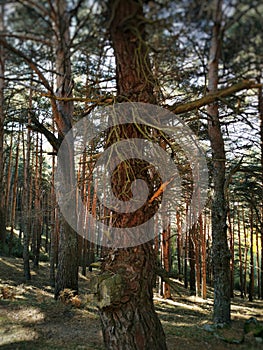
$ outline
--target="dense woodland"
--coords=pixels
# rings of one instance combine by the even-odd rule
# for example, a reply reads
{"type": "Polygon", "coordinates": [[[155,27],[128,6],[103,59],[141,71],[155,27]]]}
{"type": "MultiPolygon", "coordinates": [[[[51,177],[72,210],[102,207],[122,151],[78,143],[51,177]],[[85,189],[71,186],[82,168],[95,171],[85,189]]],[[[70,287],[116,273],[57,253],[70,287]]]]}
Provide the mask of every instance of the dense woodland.
{"type": "MultiPolygon", "coordinates": [[[[237,295],[252,302],[263,297],[263,95],[262,91],[263,59],[263,6],[260,0],[159,1],[111,0],[106,1],[78,0],[1,0],[0,6],[0,256],[23,258],[24,279],[29,281],[41,262],[49,262],[49,279],[55,299],[59,299],[66,289],[77,295],[79,273],[86,277],[96,267],[100,271],[92,283],[101,321],[104,341],[106,349],[166,349],[165,334],[153,305],[153,288],[163,299],[171,299],[176,292],[177,280],[192,294],[206,299],[208,287],[214,289],[213,320],[214,325],[226,325],[231,323],[230,305],[237,295]],[[190,161],[176,142],[158,131],[143,130],[134,124],[125,125],[99,135],[87,145],[75,169],[79,189],[87,212],[97,219],[120,228],[129,220],[136,226],[157,212],[165,186],[159,176],[151,176],[151,172],[141,160],[125,161],[115,172],[112,178],[113,189],[120,200],[125,201],[131,198],[131,184],[137,177],[148,182],[150,200],[131,218],[106,208],[97,196],[98,183],[93,179],[93,171],[101,154],[108,146],[121,139],[145,137],[161,146],[173,159],[182,180],[182,195],[179,201],[172,202],[167,212],[158,214],[153,230],[155,238],[140,245],[126,248],[105,247],[98,242],[89,240],[89,226],[85,237],[77,234],[60,212],[54,183],[58,152],[64,137],[81,118],[87,118],[101,108],[125,102],[142,102],[160,106],[181,119],[197,137],[205,155],[209,174],[209,185],[205,207],[197,218],[189,214],[193,192],[193,178],[190,161]]],[[[69,157],[61,172],[67,173],[67,168],[74,160],[69,157]]]]}

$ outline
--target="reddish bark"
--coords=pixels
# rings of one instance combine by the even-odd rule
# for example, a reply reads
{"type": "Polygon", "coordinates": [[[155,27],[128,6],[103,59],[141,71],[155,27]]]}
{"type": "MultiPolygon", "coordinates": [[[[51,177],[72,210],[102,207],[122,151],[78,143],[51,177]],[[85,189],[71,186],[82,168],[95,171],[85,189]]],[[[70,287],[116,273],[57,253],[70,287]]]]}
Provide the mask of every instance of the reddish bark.
{"type": "MultiPolygon", "coordinates": [[[[153,300],[154,268],[156,261],[152,242],[148,242],[135,247],[111,250],[105,259],[102,268],[104,274],[110,272],[121,278],[121,290],[111,303],[102,300],[99,310],[103,328],[104,342],[107,349],[128,349],[132,350],[139,349],[159,350],[166,349],[165,336],[160,322],[154,308],[153,300]]],[[[110,1],[108,3],[110,23],[110,33],[116,59],[117,87],[120,101],[129,101],[155,103],[153,91],[153,80],[149,62],[147,47],[145,43],[145,35],[142,4],[134,0],[122,1],[110,1]]],[[[129,200],[131,196],[130,186],[134,179],[139,177],[149,183],[149,177],[147,172],[144,168],[145,163],[138,159],[123,162],[112,176],[112,186],[114,194],[121,200],[129,200]]],[[[147,203],[133,214],[124,214],[112,213],[112,219],[115,227],[135,226],[151,217],[154,205],[147,203]]],[[[125,125],[125,127],[116,128],[107,141],[107,145],[124,138],[142,137],[141,132],[133,125],[125,125]]],[[[153,196],[153,192],[150,184],[150,192],[153,196]]],[[[153,230],[153,226],[148,229],[153,230]]]]}

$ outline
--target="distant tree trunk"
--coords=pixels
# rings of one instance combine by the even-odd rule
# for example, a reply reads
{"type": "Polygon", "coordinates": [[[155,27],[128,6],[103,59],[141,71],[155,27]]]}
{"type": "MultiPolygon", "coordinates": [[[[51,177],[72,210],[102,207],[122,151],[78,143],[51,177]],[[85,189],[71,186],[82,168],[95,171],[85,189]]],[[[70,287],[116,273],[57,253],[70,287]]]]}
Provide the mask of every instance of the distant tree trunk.
{"type": "MultiPolygon", "coordinates": [[[[51,209],[50,228],[50,236],[49,259],[49,277],[51,286],[54,287],[55,285],[55,274],[56,276],[55,265],[57,264],[58,256],[58,227],[59,223],[58,214],[58,209],[56,204],[55,185],[55,168],[56,164],[55,155],[55,150],[53,146],[52,151],[52,161],[51,182],[51,186],[49,198],[49,205],[51,209]]],[[[56,120],[52,119],[52,130],[55,131],[55,121],[56,120]]]]}
{"type": "MultiPolygon", "coordinates": [[[[0,44],[0,193],[3,194],[4,192],[4,125],[5,115],[4,100],[5,78],[4,80],[5,72],[5,51],[4,47],[0,44]]],[[[3,195],[0,200],[0,247],[5,244],[6,236],[6,209],[3,195]]],[[[3,33],[5,29],[4,19],[5,6],[3,2],[0,6],[0,32],[3,33]]]]}
{"type": "Polygon", "coordinates": [[[189,223],[187,222],[188,218],[188,203],[186,206],[186,215],[185,213],[186,221],[185,239],[184,242],[184,287],[187,288],[188,288],[188,266],[189,248],[189,223]]]}
{"type": "Polygon", "coordinates": [[[231,256],[230,263],[230,295],[232,299],[234,296],[234,255],[234,248],[235,250],[234,243],[234,229],[231,220],[231,214],[230,209],[228,206],[227,215],[228,223],[228,227],[230,243],[230,252],[231,256]]]}
{"type": "MultiPolygon", "coordinates": [[[[154,308],[153,299],[154,267],[156,263],[152,241],[137,246],[123,249],[115,249],[113,259],[111,253],[106,257],[102,267],[103,273],[112,272],[115,276],[119,275],[124,282],[122,299],[118,302],[100,307],[100,311],[105,347],[112,350],[124,349],[129,350],[141,349],[162,350],[166,349],[165,336],[160,322],[154,308]]],[[[147,48],[145,44],[145,33],[142,3],[134,0],[120,1],[109,0],[108,3],[110,23],[110,33],[116,60],[118,94],[129,101],[155,103],[153,92],[153,81],[150,68],[147,48]]],[[[137,137],[141,135],[137,128],[132,125],[125,129],[119,126],[118,137],[137,137]]],[[[134,224],[149,215],[147,203],[145,209],[136,211],[137,215],[133,219],[134,224]]],[[[134,174],[129,173],[133,178],[140,174],[146,177],[141,166],[136,162],[133,167],[134,174]]],[[[116,215],[116,224],[122,226],[126,219],[126,215],[116,215]]],[[[113,184],[117,194],[124,183],[119,183],[117,177],[113,184]]],[[[122,180],[126,172],[125,167],[120,169],[118,173],[122,180]]],[[[107,144],[111,144],[114,140],[110,138],[107,144]]]]}
{"type": "Polygon", "coordinates": [[[10,221],[11,227],[10,231],[9,248],[9,255],[11,255],[12,254],[13,244],[14,231],[16,222],[16,213],[17,197],[18,177],[19,156],[20,138],[20,129],[19,131],[18,138],[17,142],[15,158],[15,162],[13,178],[12,198],[11,209],[11,217],[10,221]]]}
{"type": "Polygon", "coordinates": [[[243,274],[243,267],[242,248],[241,233],[240,222],[241,218],[240,217],[240,210],[238,205],[237,210],[237,224],[238,242],[238,247],[239,265],[239,272],[240,288],[241,298],[244,298],[244,291],[243,274]]]}
{"type": "Polygon", "coordinates": [[[5,203],[4,205],[6,209],[6,219],[5,217],[6,225],[10,225],[10,212],[11,202],[10,198],[11,188],[12,168],[13,164],[13,141],[14,137],[13,128],[13,124],[12,126],[10,138],[9,151],[7,164],[6,169],[6,176],[5,195],[5,200],[4,198],[5,203]]]}
{"type": "Polygon", "coordinates": [[[260,261],[259,244],[259,239],[258,224],[258,220],[255,221],[257,221],[256,224],[256,265],[257,283],[258,299],[262,298],[261,297],[260,282],[260,261]]]}
{"type": "MultiPolygon", "coordinates": [[[[162,253],[163,261],[163,266],[165,270],[169,273],[170,271],[170,225],[167,225],[164,222],[164,228],[162,234],[162,249],[163,255],[162,253]]],[[[170,286],[167,282],[163,282],[163,296],[166,300],[167,299],[171,298],[171,291],[170,286]]]]}
{"type": "Polygon", "coordinates": [[[36,146],[35,167],[35,171],[34,186],[35,190],[34,197],[34,229],[33,234],[34,240],[32,241],[33,263],[34,267],[39,267],[39,258],[41,245],[42,223],[41,203],[40,198],[40,181],[42,169],[42,159],[41,161],[42,144],[39,145],[39,136],[37,133],[36,138],[36,146]]]}
{"type": "Polygon", "coordinates": [[[244,295],[246,298],[247,292],[247,274],[248,256],[248,240],[246,227],[245,212],[244,208],[242,206],[242,222],[243,226],[244,242],[245,246],[244,259],[244,280],[243,278],[244,284],[244,295]]]}
{"type": "Polygon", "coordinates": [[[211,263],[210,240],[210,214],[209,216],[210,211],[206,211],[208,212],[204,212],[204,236],[206,248],[206,278],[207,284],[211,286],[211,279],[212,281],[211,275],[212,271],[211,273],[212,268],[211,267],[211,263]]]}
{"type": "Polygon", "coordinates": [[[194,233],[194,226],[193,226],[190,231],[189,234],[189,256],[190,274],[189,281],[190,287],[190,291],[192,295],[195,295],[196,293],[196,272],[195,268],[196,264],[195,250],[194,233]]]}
{"type": "MultiPolygon", "coordinates": [[[[31,149],[31,145],[32,131],[27,127],[27,135],[26,140],[23,140],[23,173],[24,171],[23,178],[23,197],[22,201],[23,211],[23,253],[24,275],[27,281],[31,279],[30,264],[29,246],[30,242],[30,220],[29,216],[31,207],[29,191],[30,191],[30,171],[31,149]]],[[[32,98],[31,100],[32,94],[32,90],[30,90],[29,109],[30,110],[31,106],[32,98]]],[[[28,116],[28,124],[30,125],[31,121],[30,116],[28,116]]]]}
{"type": "Polygon", "coordinates": [[[196,295],[199,296],[201,295],[201,280],[200,261],[200,227],[198,233],[198,225],[196,224],[194,224],[194,236],[195,254],[195,267],[196,285],[196,295]]]}
{"type": "MultiPolygon", "coordinates": [[[[263,188],[263,90],[262,86],[261,86],[258,91],[258,106],[260,121],[260,137],[261,141],[260,145],[261,149],[261,183],[263,188]]],[[[261,233],[261,299],[263,299],[263,199],[261,202],[261,223],[260,227],[261,233]]],[[[259,77],[258,80],[259,84],[261,81],[262,71],[259,77]]]]}
{"type": "MultiPolygon", "coordinates": [[[[213,320],[216,324],[221,323],[226,324],[230,323],[230,269],[229,265],[230,255],[227,240],[226,209],[225,188],[225,153],[224,142],[221,130],[218,106],[217,102],[207,106],[207,112],[209,117],[208,126],[208,130],[213,156],[213,180],[214,190],[212,206],[212,228],[213,262],[214,284],[214,313],[213,320]]],[[[213,93],[217,91],[218,87],[218,80],[219,60],[221,53],[221,39],[222,33],[221,29],[222,13],[222,0],[214,0],[214,22],[209,55],[208,74],[208,93],[213,93]]]]}
{"type": "Polygon", "coordinates": [[[253,219],[254,221],[253,214],[253,210],[251,207],[250,214],[250,271],[249,290],[249,301],[251,301],[252,302],[254,298],[254,248],[253,250],[254,240],[253,238],[254,234],[254,224],[253,219]]]}
{"type": "Polygon", "coordinates": [[[181,257],[181,249],[182,235],[181,222],[181,218],[179,210],[177,210],[176,215],[177,234],[177,251],[178,269],[178,277],[181,282],[182,279],[182,274],[181,257]]]}
{"type": "Polygon", "coordinates": [[[202,292],[201,294],[203,299],[206,299],[207,295],[206,277],[207,273],[206,274],[207,268],[206,263],[207,265],[206,256],[207,258],[206,249],[206,233],[205,226],[203,222],[203,217],[201,213],[199,220],[200,230],[201,250],[201,261],[202,281],[202,292]]]}
{"type": "MultiPolygon", "coordinates": [[[[79,176],[81,185],[81,189],[80,194],[81,192],[81,199],[83,203],[83,205],[87,208],[87,212],[89,212],[89,206],[88,208],[89,202],[89,193],[90,191],[88,187],[88,195],[86,198],[87,183],[86,179],[87,167],[87,153],[86,149],[84,149],[82,158],[79,171],[79,176]],[[88,198],[87,200],[85,199],[88,198]]],[[[88,247],[87,240],[87,232],[85,232],[85,236],[81,237],[82,241],[81,261],[82,265],[82,274],[86,277],[87,257],[87,245],[88,247]]],[[[80,220],[82,225],[84,226],[85,221],[87,220],[87,216],[86,211],[83,216],[80,220]]],[[[89,184],[88,182],[88,186],[89,188],[89,184]]]]}

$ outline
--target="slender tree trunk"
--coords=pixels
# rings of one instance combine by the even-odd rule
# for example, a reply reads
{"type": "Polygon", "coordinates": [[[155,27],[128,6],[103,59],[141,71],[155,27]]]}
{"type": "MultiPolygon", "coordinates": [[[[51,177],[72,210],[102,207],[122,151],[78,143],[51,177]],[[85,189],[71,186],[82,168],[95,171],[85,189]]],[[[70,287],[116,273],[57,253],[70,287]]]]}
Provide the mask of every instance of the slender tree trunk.
{"type": "Polygon", "coordinates": [[[243,207],[242,210],[242,221],[243,225],[244,241],[245,246],[244,259],[244,280],[243,278],[244,284],[244,295],[246,298],[247,292],[247,274],[248,256],[248,240],[246,226],[245,215],[245,211],[243,207]]]}
{"type": "Polygon", "coordinates": [[[254,234],[254,229],[253,214],[253,210],[251,207],[250,214],[250,271],[249,290],[249,301],[251,301],[252,302],[254,298],[254,248],[253,250],[254,240],[253,238],[254,234]]]}
{"type": "MultiPolygon", "coordinates": [[[[260,121],[260,129],[261,149],[261,183],[263,188],[263,90],[262,86],[261,86],[258,91],[258,106],[260,121]]],[[[260,227],[261,239],[261,299],[263,299],[263,199],[261,202],[261,223],[260,227]]],[[[262,71],[259,77],[258,80],[259,84],[261,81],[262,71]]]]}
{"type": "MultiPolygon", "coordinates": [[[[5,53],[4,47],[0,44],[0,193],[3,194],[4,192],[4,125],[5,115],[4,100],[5,78],[4,80],[5,72],[5,53]]],[[[4,195],[0,200],[0,248],[4,246],[6,238],[6,209],[4,199],[4,195]]],[[[4,5],[3,2],[0,6],[0,32],[3,33],[5,29],[4,20],[4,5]]]]}
{"type": "Polygon", "coordinates": [[[177,252],[178,270],[178,277],[181,282],[182,279],[182,274],[181,257],[181,247],[182,235],[181,222],[181,218],[179,210],[177,210],[176,215],[177,233],[177,252]]]}
{"type": "MultiPolygon", "coordinates": [[[[31,144],[32,132],[29,127],[27,130],[26,147],[24,142],[23,145],[23,151],[24,155],[23,157],[24,161],[23,168],[24,166],[23,187],[23,207],[24,211],[23,220],[23,253],[24,275],[27,281],[31,279],[30,264],[29,248],[30,240],[30,218],[29,216],[31,211],[30,200],[30,170],[31,148],[31,144]]],[[[28,119],[28,123],[30,126],[31,121],[29,115],[28,119]]],[[[28,101],[32,101],[31,97],[28,101]]],[[[29,111],[31,106],[29,104],[29,111]]]]}
{"type": "Polygon", "coordinates": [[[257,283],[258,299],[262,298],[261,297],[260,282],[260,268],[259,245],[259,238],[258,225],[258,221],[257,219],[256,226],[256,267],[257,279],[257,283]]]}
{"type": "MultiPolygon", "coordinates": [[[[170,271],[170,226],[164,223],[164,228],[165,226],[167,227],[163,229],[162,236],[162,242],[163,260],[163,266],[165,270],[169,273],[170,271]]],[[[171,298],[171,293],[170,286],[168,283],[164,282],[163,283],[163,295],[165,299],[171,298]]]]}
{"type": "Polygon", "coordinates": [[[206,256],[207,274],[207,281],[208,285],[212,286],[212,272],[211,253],[211,215],[210,210],[206,213],[205,214],[205,222],[204,226],[205,230],[206,248],[206,256]]]}
{"type": "Polygon", "coordinates": [[[242,248],[241,234],[240,221],[240,216],[239,212],[240,210],[238,205],[237,208],[237,224],[238,242],[238,247],[239,265],[239,272],[240,288],[241,298],[244,298],[244,291],[243,274],[243,267],[242,248]]]}
{"type": "Polygon", "coordinates": [[[41,245],[42,223],[42,219],[40,194],[40,190],[41,168],[42,167],[41,162],[42,162],[41,158],[42,147],[41,142],[39,145],[39,136],[37,133],[36,138],[36,145],[35,168],[35,172],[34,185],[35,189],[34,198],[34,231],[33,233],[34,237],[34,241],[32,242],[33,250],[32,248],[33,256],[33,261],[34,267],[38,267],[39,265],[39,258],[41,245]]]}
{"type": "Polygon", "coordinates": [[[13,160],[13,141],[14,137],[13,128],[13,124],[12,126],[10,138],[9,153],[8,158],[8,162],[6,171],[7,173],[6,177],[5,194],[5,198],[6,218],[6,224],[9,225],[10,225],[10,212],[11,202],[10,198],[11,188],[12,166],[13,160]]]}
{"type": "MultiPolygon", "coordinates": [[[[58,97],[72,97],[72,91],[73,87],[71,69],[70,50],[69,13],[67,7],[67,2],[64,0],[56,0],[54,5],[53,12],[54,19],[55,42],[54,46],[56,50],[56,70],[57,76],[56,81],[58,97]]],[[[78,247],[78,240],[77,233],[71,227],[66,220],[62,219],[62,227],[60,231],[58,259],[58,266],[55,287],[55,299],[63,289],[68,288],[78,292],[78,268],[79,264],[78,247]]],[[[55,113],[55,119],[59,133],[62,139],[71,128],[73,112],[73,101],[57,101],[55,113]]],[[[74,161],[72,152],[69,150],[68,155],[68,159],[61,160],[60,167],[68,181],[69,187],[72,183],[74,174],[74,161]]]]}
{"type": "MultiPolygon", "coordinates": [[[[116,278],[120,278],[122,282],[122,295],[118,301],[103,305],[99,308],[102,324],[105,348],[115,350],[125,349],[130,350],[141,349],[162,350],[166,349],[165,336],[160,322],[154,309],[153,299],[154,269],[156,261],[152,242],[148,242],[138,246],[122,249],[117,249],[106,257],[102,269],[104,274],[108,271],[112,272],[116,278]]],[[[142,3],[134,0],[120,1],[109,0],[108,3],[110,23],[110,34],[115,54],[117,71],[117,86],[119,95],[131,101],[154,103],[155,99],[153,93],[153,83],[145,39],[142,3]]],[[[138,129],[131,125],[128,129],[119,127],[118,137],[137,137],[141,135],[138,129]]],[[[133,219],[134,224],[149,214],[147,204],[144,210],[136,211],[137,215],[133,219]]],[[[126,219],[125,215],[116,214],[114,218],[117,226],[122,227],[126,219]]],[[[132,178],[144,173],[139,164],[134,162],[132,178]]],[[[114,189],[119,193],[118,189],[122,191],[124,183],[118,183],[118,175],[113,182],[114,189]]],[[[125,175],[128,170],[126,165],[118,171],[121,181],[125,181],[125,175]]],[[[113,143],[114,139],[109,139],[108,144],[113,143]]],[[[155,228],[149,227],[150,231],[155,228]]]]}
{"type": "MultiPolygon", "coordinates": [[[[214,190],[212,206],[212,233],[213,255],[214,289],[214,314],[213,319],[216,324],[221,323],[226,324],[230,323],[230,269],[229,265],[230,255],[227,240],[226,209],[225,188],[225,153],[224,142],[220,125],[218,105],[216,102],[207,106],[207,112],[209,116],[208,130],[213,156],[213,180],[214,190]]],[[[214,22],[209,56],[208,73],[208,89],[210,94],[216,92],[218,88],[218,80],[219,60],[221,52],[221,37],[222,33],[221,29],[222,15],[222,0],[214,0],[214,22]]]]}
{"type": "Polygon", "coordinates": [[[9,244],[9,255],[11,255],[12,254],[13,244],[14,231],[16,223],[16,213],[17,197],[18,177],[19,156],[20,136],[20,131],[19,131],[16,149],[15,162],[13,178],[12,200],[11,207],[11,226],[9,244]]]}
{"type": "Polygon", "coordinates": [[[195,251],[195,266],[196,284],[196,295],[199,296],[201,295],[201,279],[200,260],[200,228],[198,233],[197,229],[198,231],[198,225],[196,224],[194,225],[194,229],[195,235],[194,233],[195,251]]]}
{"type": "Polygon", "coordinates": [[[230,252],[231,256],[230,263],[230,295],[232,299],[234,296],[234,257],[235,259],[234,252],[234,231],[233,227],[231,220],[231,214],[230,209],[228,206],[227,215],[228,223],[228,227],[230,243],[230,252]]]}
{"type": "MultiPolygon", "coordinates": [[[[184,287],[187,288],[188,288],[188,262],[189,240],[190,240],[189,236],[190,236],[188,231],[189,225],[189,223],[186,223],[185,237],[184,250],[184,287]]],[[[188,220],[188,206],[187,204],[186,211],[186,220],[188,220]]]]}
{"type": "Polygon", "coordinates": [[[190,291],[192,295],[195,295],[196,293],[196,272],[195,268],[196,264],[195,255],[194,233],[194,227],[190,230],[189,235],[189,256],[190,274],[189,281],[190,287],[190,291]]]}
{"type": "Polygon", "coordinates": [[[199,220],[200,230],[201,250],[201,261],[202,281],[202,289],[201,294],[203,299],[206,299],[207,295],[206,277],[207,273],[206,274],[207,269],[206,262],[206,233],[205,226],[203,222],[203,217],[201,213],[199,220]]]}

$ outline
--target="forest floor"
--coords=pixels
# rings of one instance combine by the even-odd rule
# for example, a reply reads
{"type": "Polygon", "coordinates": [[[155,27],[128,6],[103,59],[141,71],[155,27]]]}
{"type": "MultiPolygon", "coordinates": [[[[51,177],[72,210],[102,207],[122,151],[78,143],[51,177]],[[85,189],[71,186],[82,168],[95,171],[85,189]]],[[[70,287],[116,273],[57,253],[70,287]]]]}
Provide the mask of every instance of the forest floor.
{"type": "MultiPolygon", "coordinates": [[[[39,269],[32,272],[32,280],[26,283],[23,277],[23,259],[1,257],[0,262],[0,350],[7,350],[87,350],[104,350],[100,322],[96,307],[92,302],[87,302],[88,298],[89,279],[93,273],[88,272],[87,278],[80,274],[80,297],[82,301],[80,305],[66,305],[60,301],[54,301],[53,296],[53,291],[49,284],[49,270],[48,263],[41,263],[39,269]]],[[[262,338],[255,337],[252,331],[244,336],[244,324],[251,316],[263,323],[263,301],[249,302],[238,297],[234,298],[232,304],[232,327],[214,330],[212,326],[211,317],[213,304],[211,290],[207,300],[191,296],[178,281],[178,289],[181,295],[174,295],[172,300],[164,300],[156,296],[154,300],[157,312],[160,318],[165,331],[168,349],[205,350],[209,349],[218,350],[232,349],[243,350],[263,349],[262,338]]]]}

